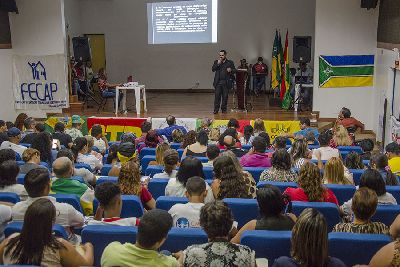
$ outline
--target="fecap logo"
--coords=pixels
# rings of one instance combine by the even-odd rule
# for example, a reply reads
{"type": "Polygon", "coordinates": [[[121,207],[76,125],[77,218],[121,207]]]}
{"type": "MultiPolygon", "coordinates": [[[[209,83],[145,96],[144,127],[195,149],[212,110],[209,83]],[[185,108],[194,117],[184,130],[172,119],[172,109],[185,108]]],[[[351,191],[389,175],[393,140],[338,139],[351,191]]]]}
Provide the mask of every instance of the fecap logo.
{"type": "Polygon", "coordinates": [[[47,76],[45,67],[44,66],[41,62],[41,61],[36,62],[38,63],[31,62],[33,63],[28,62],[28,64],[31,68],[32,74],[32,78],[35,80],[41,80],[40,76],[43,76],[44,80],[47,80],[47,76]]]}

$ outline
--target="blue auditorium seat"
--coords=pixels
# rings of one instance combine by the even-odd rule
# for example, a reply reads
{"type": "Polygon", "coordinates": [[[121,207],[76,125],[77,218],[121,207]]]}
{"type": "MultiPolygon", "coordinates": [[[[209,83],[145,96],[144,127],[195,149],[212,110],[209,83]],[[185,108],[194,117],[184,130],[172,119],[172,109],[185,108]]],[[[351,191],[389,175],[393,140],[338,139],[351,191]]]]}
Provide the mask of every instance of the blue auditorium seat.
{"type": "Polygon", "coordinates": [[[105,182],[109,182],[118,183],[118,177],[110,176],[102,176],[98,178],[96,182],[96,185],[98,185],[105,182]]]}
{"type": "Polygon", "coordinates": [[[171,149],[175,149],[176,150],[181,148],[182,143],[171,143],[170,146],[171,149]]]}
{"type": "Polygon", "coordinates": [[[242,149],[245,150],[250,150],[252,147],[252,145],[250,144],[245,145],[247,144],[243,145],[242,144],[242,149]]]}
{"type": "Polygon", "coordinates": [[[48,169],[50,169],[50,167],[48,163],[46,162],[40,162],[39,165],[46,167],[48,169]]]}
{"type": "Polygon", "coordinates": [[[182,157],[184,150],[183,148],[179,148],[181,149],[177,149],[178,155],[179,155],[179,159],[182,159],[182,157]]]}
{"type": "Polygon", "coordinates": [[[109,146],[111,146],[115,144],[118,145],[120,144],[120,141],[110,141],[108,142],[109,146]]]}
{"type": "Polygon", "coordinates": [[[293,201],[292,204],[293,210],[292,210],[294,214],[298,217],[304,209],[309,208],[314,208],[321,212],[324,216],[326,219],[328,226],[328,231],[331,231],[335,225],[341,221],[339,210],[338,206],[332,203],[326,202],[307,202],[293,201]]]}
{"type": "Polygon", "coordinates": [[[313,145],[308,145],[308,148],[311,150],[320,148],[320,145],[319,144],[315,144],[313,145]]]}
{"type": "Polygon", "coordinates": [[[0,201],[5,202],[14,203],[20,202],[20,198],[18,194],[10,192],[0,192],[0,201]]]}
{"type": "Polygon", "coordinates": [[[17,161],[18,166],[21,166],[25,164],[25,162],[23,161],[17,161]]]}
{"type": "Polygon", "coordinates": [[[100,153],[100,149],[98,147],[94,146],[93,145],[92,150],[98,153],[100,153]]]}
{"type": "Polygon", "coordinates": [[[345,151],[349,153],[351,152],[355,152],[359,154],[362,154],[363,152],[362,148],[359,146],[338,146],[337,148],[340,152],[345,151]]]}
{"type": "Polygon", "coordinates": [[[257,219],[259,216],[259,211],[258,204],[256,199],[252,199],[230,198],[226,198],[222,200],[228,205],[232,212],[234,217],[234,220],[238,222],[238,229],[239,229],[245,224],[251,220],[257,219]]]}
{"type": "MultiPolygon", "coordinates": [[[[4,233],[6,238],[15,233],[20,233],[22,230],[23,222],[21,221],[16,221],[9,223],[4,230],[4,233]]],[[[66,231],[63,226],[56,224],[54,225],[53,226],[53,231],[57,237],[62,237],[60,238],[68,239],[68,235],[66,231]]]]}
{"type": "Polygon", "coordinates": [[[148,189],[153,196],[154,199],[156,199],[161,196],[164,196],[165,194],[165,189],[168,183],[169,179],[154,178],[153,180],[152,178],[148,184],[148,189]]]}
{"type": "Polygon", "coordinates": [[[18,153],[16,153],[16,161],[22,161],[22,158],[20,154],[18,153]]]}
{"type": "Polygon", "coordinates": [[[150,167],[149,165],[145,171],[145,175],[148,176],[153,177],[154,175],[154,174],[158,173],[162,173],[164,171],[164,167],[159,165],[151,165],[150,167]]]}
{"type": "Polygon", "coordinates": [[[153,148],[145,147],[141,149],[139,155],[139,160],[141,161],[144,156],[149,155],[155,155],[156,148],[153,148]]]}
{"type": "Polygon", "coordinates": [[[179,203],[183,203],[184,204],[188,202],[188,199],[185,197],[175,197],[165,196],[161,196],[157,198],[156,203],[156,208],[168,211],[172,206],[179,203]]]}
{"type": "Polygon", "coordinates": [[[103,225],[89,225],[84,227],[81,233],[82,243],[91,242],[94,247],[94,265],[100,267],[101,256],[106,246],[112,242],[117,241],[123,243],[129,242],[130,243],[135,243],[136,239],[137,229],[136,227],[121,226],[103,225]]]}
{"type": "Polygon", "coordinates": [[[20,143],[18,144],[27,148],[30,148],[31,146],[31,144],[27,143],[20,143]]]}
{"type": "Polygon", "coordinates": [[[83,211],[82,207],[80,203],[80,200],[76,195],[72,194],[51,194],[52,197],[56,198],[57,202],[70,204],[72,206],[77,210],[83,213],[83,211]]]}
{"type": "Polygon", "coordinates": [[[78,181],[82,183],[85,183],[85,179],[84,181],[83,177],[79,176],[72,176],[71,179],[74,180],[78,181]]]}
{"type": "Polygon", "coordinates": [[[147,155],[143,157],[140,162],[142,170],[143,174],[144,173],[148,166],[151,161],[155,161],[156,159],[155,155],[147,155]]]}
{"type": "Polygon", "coordinates": [[[390,237],[386,235],[364,234],[344,233],[334,232],[328,234],[329,255],[340,259],[348,266],[353,266],[357,264],[368,264],[371,259],[376,252],[382,247],[391,242],[390,237]]]}
{"type": "Polygon", "coordinates": [[[240,244],[248,246],[256,252],[256,258],[268,258],[268,265],[271,266],[275,262],[273,261],[281,256],[286,256],[290,257],[291,239],[292,231],[278,231],[256,230],[251,231],[247,230],[242,233],[240,244]]]}
{"type": "Polygon", "coordinates": [[[173,227],[169,232],[167,238],[165,242],[160,249],[167,250],[173,252],[177,252],[186,249],[189,245],[208,243],[208,238],[205,232],[200,228],[177,228],[173,227]]]}
{"type": "Polygon", "coordinates": [[[392,224],[396,217],[396,216],[400,214],[400,205],[378,205],[375,213],[371,219],[373,221],[381,222],[389,226],[392,224]]]}
{"type": "Polygon", "coordinates": [[[363,169],[349,169],[350,173],[354,174],[353,175],[353,179],[356,186],[359,185],[361,177],[362,173],[363,174],[365,170],[363,169]]]}
{"type": "MultiPolygon", "coordinates": [[[[138,196],[132,195],[121,195],[122,202],[122,206],[120,218],[125,218],[134,217],[138,218],[142,217],[144,213],[144,209],[140,199],[138,196]]],[[[93,204],[93,208],[94,212],[96,211],[99,204],[98,200],[94,198],[93,204]]]]}
{"type": "Polygon", "coordinates": [[[257,183],[257,188],[261,188],[268,184],[275,186],[280,189],[280,190],[282,193],[289,187],[293,188],[297,188],[298,187],[297,183],[293,182],[285,182],[267,181],[261,181],[257,183]]]}
{"type": "Polygon", "coordinates": [[[345,151],[341,150],[343,151],[339,151],[343,161],[345,160],[347,156],[351,151],[345,151]]]}
{"type": "Polygon", "coordinates": [[[18,184],[22,184],[23,185],[24,184],[24,180],[25,174],[23,173],[19,174],[18,174],[17,178],[17,182],[18,184]]]}
{"type": "Polygon", "coordinates": [[[104,164],[101,170],[101,175],[104,176],[108,176],[109,171],[112,169],[112,164],[104,164]]]}
{"type": "Polygon", "coordinates": [[[396,200],[399,205],[400,203],[400,186],[386,186],[386,188],[387,192],[393,195],[393,196],[396,200]]]}
{"type": "Polygon", "coordinates": [[[75,162],[74,167],[78,169],[80,168],[84,168],[92,172],[93,171],[89,164],[81,163],[76,163],[75,162]]]}
{"type": "Polygon", "coordinates": [[[356,190],[355,186],[351,185],[347,185],[329,184],[324,185],[331,190],[332,190],[337,198],[340,206],[341,205],[352,198],[356,190]]]}
{"type": "Polygon", "coordinates": [[[214,179],[214,176],[213,167],[209,166],[205,166],[204,168],[203,166],[203,170],[205,177],[206,180],[210,180],[214,179]]]}
{"type": "Polygon", "coordinates": [[[260,178],[261,173],[265,170],[269,168],[263,167],[245,167],[243,168],[246,172],[247,171],[252,174],[253,178],[257,184],[260,178]]]}

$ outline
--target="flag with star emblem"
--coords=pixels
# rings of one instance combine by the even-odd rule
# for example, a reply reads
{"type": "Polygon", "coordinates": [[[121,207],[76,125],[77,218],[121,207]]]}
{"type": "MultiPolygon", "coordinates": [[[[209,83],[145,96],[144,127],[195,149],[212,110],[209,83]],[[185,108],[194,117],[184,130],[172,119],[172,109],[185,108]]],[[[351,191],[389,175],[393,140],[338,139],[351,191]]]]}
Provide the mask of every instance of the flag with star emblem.
{"type": "Polygon", "coordinates": [[[348,56],[319,56],[319,85],[321,88],[354,87],[366,87],[373,86],[374,64],[374,55],[352,55],[348,56]]]}

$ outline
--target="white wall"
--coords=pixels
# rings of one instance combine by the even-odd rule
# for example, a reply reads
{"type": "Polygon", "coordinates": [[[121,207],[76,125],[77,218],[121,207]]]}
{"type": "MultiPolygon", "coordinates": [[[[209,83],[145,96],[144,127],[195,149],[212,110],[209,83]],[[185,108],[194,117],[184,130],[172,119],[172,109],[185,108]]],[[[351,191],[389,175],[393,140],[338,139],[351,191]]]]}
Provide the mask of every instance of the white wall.
{"type": "Polygon", "coordinates": [[[12,85],[12,55],[40,55],[65,54],[65,41],[63,7],[63,0],[17,0],[17,5],[19,10],[19,14],[10,14],[10,18],[12,41],[13,49],[7,50],[0,50],[0,74],[1,86],[0,109],[1,119],[14,120],[16,116],[20,111],[36,117],[45,117],[46,113],[40,110],[33,111],[25,110],[14,110],[14,99],[12,85]]]}
{"type": "MultiPolygon", "coordinates": [[[[64,12],[65,18],[66,32],[70,37],[72,42],[72,37],[81,35],[80,28],[81,30],[80,23],[80,2],[82,1],[76,0],[68,0],[64,2],[64,12]]],[[[70,47],[71,55],[73,55],[73,50],[72,43],[71,43],[70,47]]]]}
{"type": "Polygon", "coordinates": [[[250,62],[254,62],[258,56],[263,56],[270,67],[273,41],[276,28],[281,28],[283,40],[287,28],[289,28],[290,46],[290,54],[292,46],[292,39],[294,35],[309,35],[314,37],[315,0],[254,0],[250,1],[236,0],[219,0],[219,19],[218,44],[154,45],[147,45],[147,19],[146,4],[149,0],[120,0],[116,1],[104,0],[81,0],[81,28],[80,32],[86,34],[95,34],[104,33],[106,38],[106,54],[108,75],[111,81],[124,81],[129,74],[133,74],[134,78],[146,84],[147,88],[168,89],[185,89],[193,87],[196,82],[200,82],[199,89],[212,89],[213,74],[211,70],[211,66],[220,49],[226,49],[229,57],[239,64],[239,59],[245,57],[250,62]]]}
{"type": "Polygon", "coordinates": [[[354,116],[362,121],[366,124],[366,129],[372,129],[377,125],[377,120],[375,114],[376,92],[374,87],[350,88],[319,88],[318,82],[318,57],[321,55],[344,55],[375,54],[377,43],[377,39],[378,9],[370,9],[372,10],[360,9],[360,0],[316,0],[315,31],[315,55],[314,84],[313,109],[320,111],[320,117],[335,118],[342,107],[349,107],[354,116]]]}

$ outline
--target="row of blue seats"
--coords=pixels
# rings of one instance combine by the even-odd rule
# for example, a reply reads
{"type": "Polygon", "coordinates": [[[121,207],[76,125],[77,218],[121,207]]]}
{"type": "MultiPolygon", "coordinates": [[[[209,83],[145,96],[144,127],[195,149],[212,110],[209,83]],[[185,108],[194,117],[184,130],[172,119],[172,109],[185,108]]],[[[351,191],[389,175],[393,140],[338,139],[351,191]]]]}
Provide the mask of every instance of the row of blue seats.
{"type": "MultiPolygon", "coordinates": [[[[356,264],[368,264],[373,255],[382,247],[391,242],[390,237],[385,235],[342,233],[329,233],[328,237],[329,255],[339,258],[348,266],[352,266],[356,264]]],[[[246,245],[255,251],[257,258],[267,258],[271,267],[275,259],[281,256],[290,256],[291,238],[291,231],[276,231],[255,230],[244,232],[241,238],[241,244],[246,245]]],[[[108,244],[114,241],[136,243],[137,227],[91,225],[86,227],[81,231],[82,242],[91,242],[94,247],[95,266],[100,266],[101,255],[108,244]]],[[[202,229],[196,228],[172,228],[169,232],[166,240],[161,249],[168,250],[174,252],[186,249],[189,245],[200,244],[208,242],[206,234],[202,229]]],[[[14,223],[8,225],[5,230],[6,238],[14,233],[22,231],[22,223],[14,223]]],[[[62,226],[56,225],[52,228],[58,237],[66,238],[67,234],[62,226]]]]}

